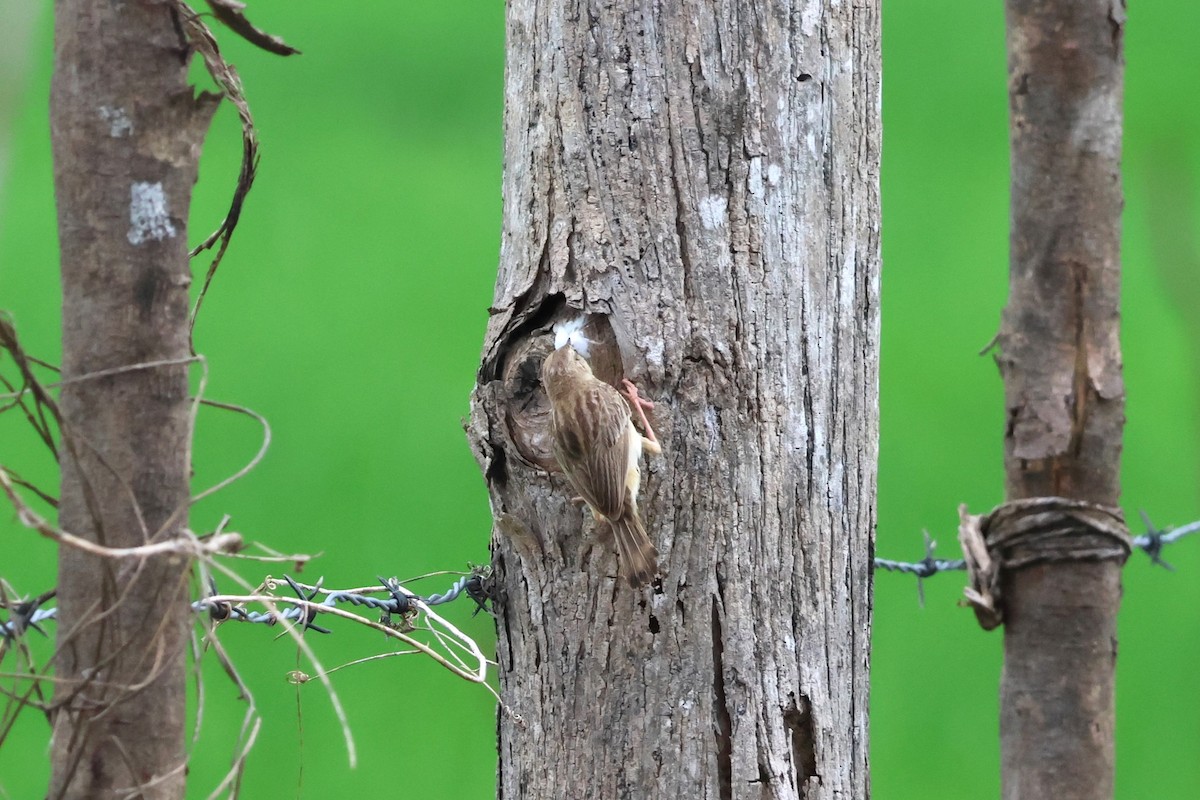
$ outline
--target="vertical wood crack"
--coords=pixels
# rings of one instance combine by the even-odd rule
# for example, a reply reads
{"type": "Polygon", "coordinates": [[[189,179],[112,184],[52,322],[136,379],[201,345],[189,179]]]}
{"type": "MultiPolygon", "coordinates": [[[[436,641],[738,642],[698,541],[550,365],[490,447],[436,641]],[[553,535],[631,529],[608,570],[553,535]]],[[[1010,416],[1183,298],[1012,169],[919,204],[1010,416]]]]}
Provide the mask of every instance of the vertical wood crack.
{"type": "Polygon", "coordinates": [[[713,694],[715,723],[714,729],[718,775],[718,781],[721,800],[732,800],[732,758],[731,721],[724,684],[723,655],[723,632],[717,598],[712,599],[713,694]]]}

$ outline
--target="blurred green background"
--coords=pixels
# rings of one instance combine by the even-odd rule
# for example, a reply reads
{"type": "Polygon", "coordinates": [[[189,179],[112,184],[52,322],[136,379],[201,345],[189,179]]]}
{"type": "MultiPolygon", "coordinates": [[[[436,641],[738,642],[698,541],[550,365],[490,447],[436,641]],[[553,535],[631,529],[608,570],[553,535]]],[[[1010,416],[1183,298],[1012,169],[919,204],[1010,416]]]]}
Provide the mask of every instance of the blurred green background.
{"type": "MultiPolygon", "coordinates": [[[[367,3],[349,7],[255,0],[250,18],[305,51],[290,60],[264,54],[218,28],[227,57],[238,66],[261,131],[263,162],[235,239],[202,312],[196,342],[211,366],[208,397],[249,405],[271,420],[275,442],[258,471],[195,509],[192,527],[204,531],[229,512],[233,528],[282,550],[325,553],[303,575],[344,587],[485,561],[489,531],[487,496],[460,427],[477,362],[499,249],[504,4],[367,3]]],[[[1002,394],[994,363],[977,355],[996,331],[1006,288],[1007,144],[1003,15],[1000,3],[910,0],[885,3],[882,441],[878,553],[919,560],[924,528],[953,556],[957,504],[986,510],[1002,498],[1002,394]]],[[[1200,105],[1194,102],[1200,4],[1159,0],[1129,10],[1127,83],[1124,346],[1129,403],[1124,472],[1125,510],[1147,509],[1161,526],[1200,517],[1197,360],[1200,356],[1200,279],[1192,230],[1200,220],[1190,178],[1200,167],[1200,105]]],[[[295,645],[259,628],[229,626],[222,639],[243,667],[265,721],[245,774],[245,797],[342,797],[382,793],[415,798],[492,796],[495,765],[493,703],[490,695],[416,656],[369,663],[333,675],[357,737],[360,764],[352,771],[325,693],[314,684],[297,690],[284,677],[298,663],[295,645]]],[[[882,573],[876,583],[871,742],[874,795],[879,798],[985,798],[998,796],[997,701],[1002,634],[982,632],[958,602],[962,578],[942,575],[926,582],[923,609],[913,579],[882,573]]],[[[1200,624],[1200,539],[1169,549],[1176,572],[1155,569],[1137,554],[1126,570],[1118,686],[1118,797],[1191,798],[1200,784],[1200,624]]],[[[50,7],[5,0],[0,37],[5,74],[0,144],[0,297],[33,353],[57,362],[59,305],[52,178],[46,109],[52,55],[50,7]]],[[[228,766],[244,707],[229,682],[209,663],[203,731],[191,757],[190,797],[205,797],[228,766]]],[[[236,115],[225,106],[208,138],[192,215],[192,241],[213,229],[225,209],[240,152],[236,115]]],[[[246,418],[204,409],[196,443],[196,488],[207,486],[251,457],[259,432],[246,418]]],[[[0,797],[41,797],[47,774],[47,726],[30,712],[0,749],[0,797]]],[[[0,510],[0,574],[29,594],[54,584],[54,547],[19,526],[0,510]]],[[[11,414],[0,419],[1,462],[51,486],[55,469],[11,414]]],[[[377,636],[340,629],[335,637],[309,639],[328,667],[376,652],[385,646],[377,636]]],[[[462,606],[447,613],[491,649],[491,624],[462,606]]],[[[270,570],[245,565],[251,581],[270,570]]]]}

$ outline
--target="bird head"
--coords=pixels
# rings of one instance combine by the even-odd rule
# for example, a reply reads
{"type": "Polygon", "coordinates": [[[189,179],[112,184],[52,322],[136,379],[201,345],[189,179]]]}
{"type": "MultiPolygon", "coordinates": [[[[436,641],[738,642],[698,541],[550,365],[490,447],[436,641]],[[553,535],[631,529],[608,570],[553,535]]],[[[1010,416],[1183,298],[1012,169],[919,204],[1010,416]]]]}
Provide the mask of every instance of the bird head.
{"type": "Polygon", "coordinates": [[[593,378],[592,370],[581,354],[570,344],[564,344],[546,357],[541,370],[541,380],[547,391],[552,397],[563,392],[573,383],[582,380],[593,378]]]}

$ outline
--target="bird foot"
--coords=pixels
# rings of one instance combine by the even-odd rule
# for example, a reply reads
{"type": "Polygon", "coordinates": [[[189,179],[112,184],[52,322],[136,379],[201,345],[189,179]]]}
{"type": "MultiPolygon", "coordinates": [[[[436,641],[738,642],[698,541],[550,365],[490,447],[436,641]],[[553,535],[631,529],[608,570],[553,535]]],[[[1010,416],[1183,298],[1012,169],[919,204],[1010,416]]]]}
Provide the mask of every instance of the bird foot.
{"type": "Polygon", "coordinates": [[[622,385],[624,389],[621,393],[628,401],[641,422],[645,440],[644,448],[652,452],[661,452],[661,447],[646,415],[645,411],[656,407],[653,402],[640,396],[636,385],[627,379],[622,379],[622,385]]]}

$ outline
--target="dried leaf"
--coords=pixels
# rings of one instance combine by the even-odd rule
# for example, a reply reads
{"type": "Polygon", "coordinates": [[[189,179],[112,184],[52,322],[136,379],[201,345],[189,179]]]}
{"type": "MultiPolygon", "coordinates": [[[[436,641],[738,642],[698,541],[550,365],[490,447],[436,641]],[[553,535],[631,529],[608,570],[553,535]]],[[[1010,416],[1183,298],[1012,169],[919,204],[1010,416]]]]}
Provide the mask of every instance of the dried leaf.
{"type": "Polygon", "coordinates": [[[216,17],[233,31],[258,47],[281,56],[286,56],[300,53],[300,51],[286,44],[282,38],[269,34],[250,23],[243,13],[246,5],[235,0],[206,0],[216,17]]]}
{"type": "Polygon", "coordinates": [[[968,513],[967,507],[964,503],[959,509],[960,516],[959,539],[971,584],[964,588],[964,597],[974,611],[980,626],[985,630],[991,630],[1003,623],[1003,613],[999,601],[998,574],[987,547],[982,529],[984,515],[972,515],[968,513]]]}

